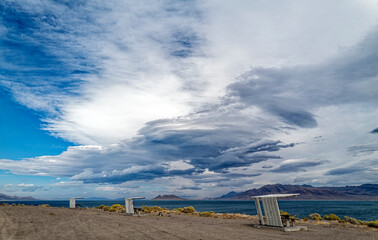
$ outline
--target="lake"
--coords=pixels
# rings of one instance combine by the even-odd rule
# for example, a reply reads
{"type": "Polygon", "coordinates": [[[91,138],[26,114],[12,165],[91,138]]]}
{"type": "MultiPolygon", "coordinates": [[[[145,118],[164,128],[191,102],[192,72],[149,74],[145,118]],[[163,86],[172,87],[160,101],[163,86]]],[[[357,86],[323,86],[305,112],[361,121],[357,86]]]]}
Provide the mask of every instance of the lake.
{"type": "MultiPolygon", "coordinates": [[[[312,213],[318,213],[322,215],[333,213],[340,217],[347,216],[353,217],[359,220],[372,221],[378,219],[378,201],[285,201],[279,200],[279,205],[280,209],[300,218],[307,217],[312,213]]],[[[203,200],[185,200],[175,201],[153,200],[134,200],[134,207],[149,206],[158,206],[170,209],[189,206],[193,206],[198,211],[212,211],[218,213],[239,213],[251,215],[256,215],[256,209],[253,201],[249,201],[203,200]]],[[[69,201],[58,200],[56,201],[0,201],[0,203],[5,202],[10,204],[15,203],[20,203],[28,205],[33,205],[48,204],[53,207],[69,207],[69,201]]],[[[80,204],[84,207],[93,207],[102,205],[125,204],[123,200],[77,200],[76,203],[80,204]]]]}

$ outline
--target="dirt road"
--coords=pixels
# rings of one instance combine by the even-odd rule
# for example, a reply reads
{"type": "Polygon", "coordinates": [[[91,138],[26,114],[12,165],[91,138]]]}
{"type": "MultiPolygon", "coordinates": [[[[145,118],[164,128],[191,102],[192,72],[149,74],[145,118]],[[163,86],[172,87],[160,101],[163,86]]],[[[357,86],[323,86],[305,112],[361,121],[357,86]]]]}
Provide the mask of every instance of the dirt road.
{"type": "Polygon", "coordinates": [[[0,239],[4,240],[29,239],[47,240],[60,239],[109,239],[113,240],[118,239],[235,239],[338,239],[342,240],[351,239],[361,239],[378,240],[378,230],[362,227],[358,227],[350,225],[332,224],[327,227],[323,225],[307,225],[310,231],[294,232],[286,232],[270,229],[256,229],[251,225],[258,223],[252,220],[211,218],[182,215],[148,216],[125,216],[125,214],[104,212],[99,210],[90,209],[84,210],[74,209],[28,206],[0,206],[0,239]]]}

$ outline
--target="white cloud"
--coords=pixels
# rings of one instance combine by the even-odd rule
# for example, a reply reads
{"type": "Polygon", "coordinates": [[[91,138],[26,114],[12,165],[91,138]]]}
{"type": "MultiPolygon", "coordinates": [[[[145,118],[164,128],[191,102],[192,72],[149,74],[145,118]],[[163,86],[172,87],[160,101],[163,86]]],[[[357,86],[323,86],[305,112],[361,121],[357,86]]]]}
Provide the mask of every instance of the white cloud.
{"type": "MultiPolygon", "coordinates": [[[[377,1],[252,1],[160,2],[111,1],[106,3],[92,3],[71,9],[62,5],[46,2],[48,8],[58,16],[58,22],[67,30],[65,34],[41,31],[37,33],[39,39],[56,39],[55,44],[46,46],[47,50],[63,62],[66,70],[89,71],[89,74],[70,74],[51,81],[39,79],[34,86],[4,78],[0,84],[12,90],[16,100],[30,108],[45,113],[46,130],[58,136],[83,145],[70,147],[60,155],[29,158],[20,161],[0,160],[0,168],[9,169],[16,174],[44,175],[71,178],[70,182],[61,182],[53,186],[81,186],[87,184],[99,191],[128,191],[135,183],[147,192],[143,182],[147,182],[158,191],[162,188],[169,191],[183,187],[180,191],[203,197],[211,187],[218,187],[220,192],[228,187],[238,188],[275,182],[282,182],[283,174],[271,170],[294,166],[301,170],[290,178],[285,178],[288,184],[298,181],[317,184],[341,183],[341,176],[326,174],[342,165],[349,166],[363,162],[373,163],[377,153],[372,147],[370,156],[352,156],[348,147],[375,146],[375,135],[368,133],[376,127],[376,66],[371,54],[376,52],[374,45],[378,6],[377,1]],[[54,84],[75,79],[81,80],[66,89],[55,88],[54,84]],[[84,181],[102,182],[115,183],[115,186],[99,186],[84,181]],[[235,179],[222,177],[233,173],[235,179]],[[81,21],[83,15],[92,20],[81,21]],[[366,66],[358,72],[358,64],[366,66]],[[242,90],[251,90],[243,96],[242,90]],[[285,144],[296,143],[295,148],[285,144]],[[369,69],[367,62],[374,65],[369,69]]],[[[366,175],[356,174],[349,178],[350,182],[374,181],[377,171],[362,169],[366,175]]],[[[25,7],[28,12],[41,13],[46,6],[38,4],[33,8],[25,7]]]]}
{"type": "Polygon", "coordinates": [[[33,187],[34,185],[35,184],[30,184],[20,183],[22,184],[18,184],[17,186],[22,187],[33,187]]]}
{"type": "MultiPolygon", "coordinates": [[[[168,2],[149,2],[149,4],[131,1],[111,1],[100,7],[92,3],[69,10],[63,5],[49,3],[48,8],[59,16],[59,23],[68,28],[68,32],[63,35],[41,32],[39,37],[56,38],[56,45],[48,46],[48,49],[62,58],[68,66],[75,66],[76,59],[74,53],[85,56],[91,65],[95,65],[96,73],[88,75],[77,75],[83,80],[78,87],[74,89],[75,95],[66,94],[53,89],[52,94],[46,94],[41,87],[31,89],[23,85],[13,83],[8,86],[12,89],[17,100],[30,108],[55,112],[55,117],[44,119],[47,123],[46,129],[61,137],[80,144],[109,144],[133,137],[146,122],[158,119],[176,117],[190,113],[205,103],[216,102],[225,92],[225,87],[239,75],[253,66],[282,66],[317,63],[325,60],[339,52],[339,46],[350,47],[360,40],[376,23],[377,18],[375,13],[378,7],[375,1],[358,2],[354,1],[341,2],[317,1],[310,2],[296,1],[253,2],[247,1],[168,2]],[[192,55],[182,58],[173,57],[170,52],[180,49],[174,34],[189,33],[196,38],[190,40],[198,42],[190,49],[192,55]],[[82,15],[97,19],[93,22],[80,21],[82,15]],[[65,48],[73,52],[64,53],[65,48]]],[[[46,5],[35,4],[28,11],[41,12],[46,5]]]]}
{"type": "Polygon", "coordinates": [[[104,186],[102,187],[96,187],[95,190],[98,191],[105,191],[105,192],[109,191],[111,192],[118,191],[120,190],[113,186],[104,186]]]}

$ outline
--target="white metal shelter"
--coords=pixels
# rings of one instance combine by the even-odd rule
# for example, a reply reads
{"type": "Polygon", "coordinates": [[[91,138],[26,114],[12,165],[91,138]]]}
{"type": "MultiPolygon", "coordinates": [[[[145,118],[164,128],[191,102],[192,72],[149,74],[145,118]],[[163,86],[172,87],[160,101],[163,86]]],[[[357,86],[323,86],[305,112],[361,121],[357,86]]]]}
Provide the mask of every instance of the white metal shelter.
{"type": "Polygon", "coordinates": [[[133,200],[138,199],[145,199],[145,197],[134,197],[132,198],[125,198],[125,202],[126,214],[129,215],[133,215],[134,213],[133,200]]]}
{"type": "Polygon", "coordinates": [[[76,208],[76,199],[85,199],[82,197],[72,197],[74,198],[70,198],[70,208],[76,208]]]}
{"type": "Polygon", "coordinates": [[[255,201],[257,211],[260,223],[260,225],[264,226],[283,227],[279,208],[277,198],[281,198],[292,197],[298,196],[300,194],[270,194],[268,195],[256,196],[252,197],[255,201]],[[264,220],[260,203],[260,199],[262,202],[263,208],[266,219],[266,223],[264,220]]]}

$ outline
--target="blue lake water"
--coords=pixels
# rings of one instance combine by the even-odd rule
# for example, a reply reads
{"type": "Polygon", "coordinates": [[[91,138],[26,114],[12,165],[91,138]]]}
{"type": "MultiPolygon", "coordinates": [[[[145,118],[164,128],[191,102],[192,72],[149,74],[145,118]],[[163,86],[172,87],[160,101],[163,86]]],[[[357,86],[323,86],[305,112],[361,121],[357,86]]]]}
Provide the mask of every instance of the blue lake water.
{"type": "MultiPolygon", "coordinates": [[[[378,201],[279,201],[280,210],[288,212],[300,218],[305,217],[312,213],[318,213],[323,215],[332,213],[338,215],[341,219],[344,216],[349,216],[361,220],[370,221],[378,219],[378,201]]],[[[170,209],[189,206],[193,206],[198,211],[212,211],[218,213],[239,213],[251,215],[256,215],[256,209],[253,201],[222,201],[200,200],[165,201],[161,200],[134,200],[134,207],[149,206],[156,206],[165,207],[170,209]]],[[[5,202],[10,204],[15,203],[22,203],[28,205],[33,205],[48,204],[53,207],[69,207],[69,200],[65,201],[0,201],[0,203],[5,202]]],[[[109,206],[117,203],[124,205],[124,201],[110,200],[98,200],[94,201],[90,200],[77,200],[76,203],[80,204],[84,207],[93,207],[103,205],[109,206]]]]}

